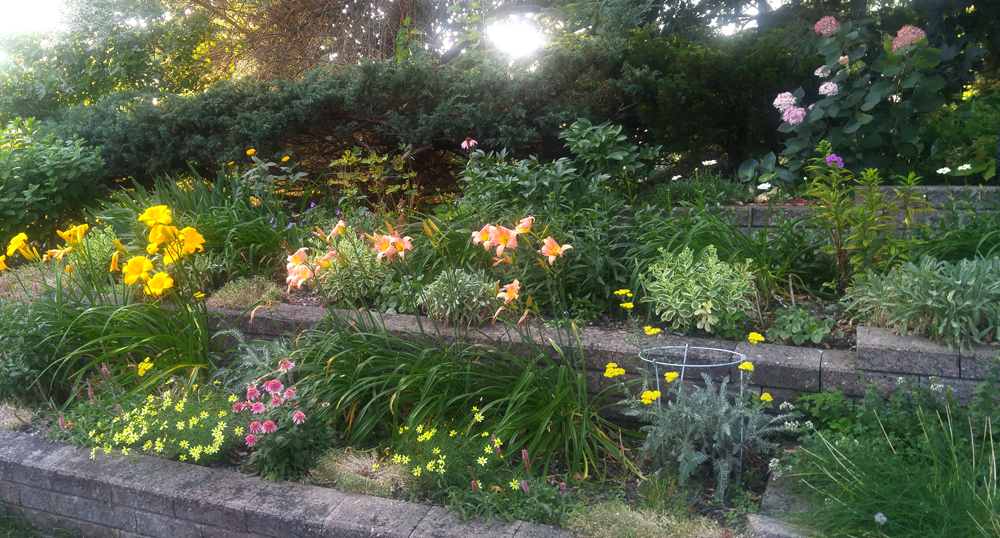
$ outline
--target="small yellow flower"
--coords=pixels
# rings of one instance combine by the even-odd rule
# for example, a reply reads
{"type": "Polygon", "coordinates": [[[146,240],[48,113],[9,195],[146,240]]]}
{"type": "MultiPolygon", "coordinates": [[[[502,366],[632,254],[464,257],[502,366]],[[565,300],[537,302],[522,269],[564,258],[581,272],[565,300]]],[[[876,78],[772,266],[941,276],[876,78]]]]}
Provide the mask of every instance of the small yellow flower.
{"type": "Polygon", "coordinates": [[[484,419],[484,415],[483,415],[480,413],[476,413],[473,418],[474,421],[478,423],[478,422],[482,422],[484,419]]]}
{"type": "Polygon", "coordinates": [[[435,448],[432,449],[433,454],[440,454],[440,448],[435,447],[435,448]]]}
{"type": "Polygon", "coordinates": [[[614,292],[615,295],[623,296],[627,296],[631,294],[630,290],[626,289],[620,289],[614,292]]]}
{"type": "MultiPolygon", "coordinates": [[[[197,292],[192,296],[197,299],[204,298],[205,296],[206,295],[202,292],[197,292]]],[[[218,383],[218,381],[215,382],[218,383]]]]}
{"type": "Polygon", "coordinates": [[[481,435],[481,437],[488,437],[490,436],[489,432],[483,432],[481,435]]]}
{"type": "Polygon", "coordinates": [[[766,402],[771,402],[773,401],[773,397],[768,392],[764,392],[760,397],[761,401],[766,402]]]}
{"type": "Polygon", "coordinates": [[[640,396],[642,403],[647,405],[660,398],[661,394],[660,391],[644,391],[640,396]]]}
{"type": "Polygon", "coordinates": [[[404,464],[408,464],[410,461],[410,457],[406,455],[403,455],[402,458],[402,463],[404,464]]]}
{"type": "Polygon", "coordinates": [[[494,450],[494,448],[490,445],[486,445],[484,448],[484,452],[488,454],[492,454],[494,450]]]}
{"type": "Polygon", "coordinates": [[[252,156],[255,155],[256,151],[254,148],[251,148],[247,150],[246,153],[248,156],[252,156]]]}
{"type": "Polygon", "coordinates": [[[234,430],[234,434],[237,436],[242,436],[244,432],[244,429],[241,427],[236,427],[234,430]]]}
{"type": "Polygon", "coordinates": [[[449,434],[450,437],[454,437],[458,432],[455,430],[451,430],[449,434]]]}
{"type": "Polygon", "coordinates": [[[486,465],[488,460],[484,457],[479,457],[477,460],[478,464],[482,466],[484,466],[486,465]]]}
{"type": "Polygon", "coordinates": [[[515,490],[520,489],[520,483],[516,480],[512,480],[509,484],[510,487],[515,490]]]}
{"type": "Polygon", "coordinates": [[[665,381],[666,380],[669,384],[680,376],[677,372],[668,372],[664,374],[665,381]]]}
{"type": "Polygon", "coordinates": [[[626,371],[622,368],[619,368],[616,363],[608,363],[606,366],[606,370],[603,375],[604,377],[613,378],[617,376],[624,375],[626,371]]]}
{"type": "Polygon", "coordinates": [[[372,465],[372,470],[374,471],[378,469],[380,464],[376,463],[372,465]]]}
{"type": "Polygon", "coordinates": [[[634,306],[632,302],[628,302],[624,303],[621,303],[620,306],[625,309],[628,310],[629,310],[635,307],[634,306]]]}
{"type": "Polygon", "coordinates": [[[652,327],[650,326],[645,326],[643,329],[646,335],[649,336],[654,336],[660,333],[662,329],[652,327]]]}
{"type": "Polygon", "coordinates": [[[288,156],[286,156],[281,159],[282,162],[286,162],[291,158],[288,156]]]}
{"type": "Polygon", "coordinates": [[[754,371],[754,367],[753,364],[748,361],[745,361],[739,365],[738,369],[750,372],[754,371]]]}
{"type": "Polygon", "coordinates": [[[176,427],[179,431],[183,431],[185,426],[184,422],[183,421],[179,421],[176,423],[176,427]]]}
{"type": "Polygon", "coordinates": [[[471,410],[473,412],[478,412],[479,410],[480,409],[476,406],[473,406],[471,410]]]}
{"type": "Polygon", "coordinates": [[[186,461],[187,458],[185,454],[184,456],[183,454],[179,456],[179,460],[182,461],[186,461]]]}
{"type": "Polygon", "coordinates": [[[760,334],[756,332],[751,332],[748,337],[748,340],[753,344],[757,344],[764,341],[765,337],[760,334]]]}
{"type": "Polygon", "coordinates": [[[235,403],[237,400],[238,402],[238,397],[234,394],[233,394],[229,396],[228,401],[230,403],[235,403]]]}

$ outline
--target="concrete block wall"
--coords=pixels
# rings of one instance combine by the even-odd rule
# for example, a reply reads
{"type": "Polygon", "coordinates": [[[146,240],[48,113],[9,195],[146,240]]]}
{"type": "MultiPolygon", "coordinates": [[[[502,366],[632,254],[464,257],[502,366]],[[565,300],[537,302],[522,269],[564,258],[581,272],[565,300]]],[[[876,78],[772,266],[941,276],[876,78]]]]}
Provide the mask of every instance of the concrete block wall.
{"type": "Polygon", "coordinates": [[[231,471],[201,467],[142,455],[131,457],[98,455],[91,459],[89,450],[78,450],[62,443],[53,443],[41,435],[0,431],[0,500],[39,528],[61,528],[87,538],[307,538],[316,537],[455,538],[469,536],[500,538],[572,537],[565,530],[518,521],[513,523],[473,521],[461,524],[457,515],[432,506],[352,494],[295,483],[276,484],[231,471]]]}

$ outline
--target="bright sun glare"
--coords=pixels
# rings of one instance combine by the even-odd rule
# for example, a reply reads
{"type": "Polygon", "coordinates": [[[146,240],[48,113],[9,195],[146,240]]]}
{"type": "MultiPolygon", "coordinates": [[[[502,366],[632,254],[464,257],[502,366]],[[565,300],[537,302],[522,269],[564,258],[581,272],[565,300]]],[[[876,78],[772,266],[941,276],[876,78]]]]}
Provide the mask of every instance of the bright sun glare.
{"type": "Polygon", "coordinates": [[[523,20],[515,16],[506,20],[496,22],[488,28],[487,33],[497,48],[509,55],[517,57],[528,55],[543,45],[544,40],[536,25],[529,20],[523,20]]]}
{"type": "Polygon", "coordinates": [[[54,29],[60,23],[60,12],[61,0],[0,0],[0,35],[18,32],[43,31],[54,29]]]}

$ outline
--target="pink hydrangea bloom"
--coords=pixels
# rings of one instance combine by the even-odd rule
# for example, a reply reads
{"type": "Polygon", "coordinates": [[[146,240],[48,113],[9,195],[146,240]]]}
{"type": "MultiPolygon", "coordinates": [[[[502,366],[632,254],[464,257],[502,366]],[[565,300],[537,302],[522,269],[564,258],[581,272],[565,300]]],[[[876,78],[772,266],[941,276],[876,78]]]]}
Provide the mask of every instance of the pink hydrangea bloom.
{"type": "Polygon", "coordinates": [[[825,96],[835,96],[839,93],[839,88],[837,84],[833,82],[825,82],[820,86],[819,90],[819,94],[825,96]]]}
{"type": "Polygon", "coordinates": [[[789,92],[785,92],[778,95],[775,99],[773,103],[774,107],[783,112],[789,108],[795,106],[797,99],[793,94],[789,92]]]}
{"type": "Polygon", "coordinates": [[[926,38],[925,32],[920,28],[910,25],[904,25],[899,31],[893,42],[892,51],[897,51],[898,49],[910,47],[920,40],[926,38]]]}
{"type": "Polygon", "coordinates": [[[782,119],[792,125],[800,124],[804,119],[806,115],[806,110],[800,107],[796,107],[792,106],[784,111],[782,119]]]}
{"type": "Polygon", "coordinates": [[[261,429],[263,433],[273,433],[278,429],[273,421],[268,420],[261,425],[261,429]]]}
{"type": "Polygon", "coordinates": [[[828,77],[832,73],[828,70],[826,63],[817,69],[814,73],[815,76],[822,78],[828,77]]]}
{"type": "Polygon", "coordinates": [[[294,369],[295,363],[288,361],[282,361],[279,365],[278,369],[283,372],[289,372],[293,367],[294,369]]]}
{"type": "Polygon", "coordinates": [[[256,402],[252,405],[251,409],[254,414],[261,414],[267,411],[267,409],[263,403],[259,402],[256,402]]]}
{"type": "Polygon", "coordinates": [[[261,394],[255,385],[250,385],[247,390],[247,400],[253,401],[257,399],[261,394]]]}
{"type": "Polygon", "coordinates": [[[245,439],[246,443],[247,446],[252,447],[256,445],[258,441],[258,439],[256,435],[252,434],[248,434],[245,439]]]}
{"type": "Polygon", "coordinates": [[[253,421],[249,426],[249,430],[254,433],[260,432],[261,430],[261,423],[258,421],[253,421]]]}
{"type": "Polygon", "coordinates": [[[300,424],[304,423],[306,419],[306,415],[301,411],[297,411],[293,414],[292,421],[296,424],[300,424]]]}
{"type": "Polygon", "coordinates": [[[264,387],[266,391],[273,395],[280,393],[284,390],[284,386],[278,379],[273,379],[264,383],[264,387]]]}
{"type": "Polygon", "coordinates": [[[816,23],[814,27],[815,32],[826,37],[832,36],[840,28],[839,22],[832,16],[825,16],[816,23]]]}

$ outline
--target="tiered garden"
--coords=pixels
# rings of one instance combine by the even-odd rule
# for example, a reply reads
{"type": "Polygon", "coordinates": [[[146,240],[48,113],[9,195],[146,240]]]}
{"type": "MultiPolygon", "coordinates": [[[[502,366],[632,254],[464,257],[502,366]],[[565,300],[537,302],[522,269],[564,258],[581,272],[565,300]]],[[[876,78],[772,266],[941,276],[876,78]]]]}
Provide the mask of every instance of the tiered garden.
{"type": "MultiPolygon", "coordinates": [[[[604,376],[617,384],[601,392],[587,381],[580,332],[624,328],[637,356],[665,333],[850,350],[858,324],[891,328],[962,348],[997,341],[1000,311],[1000,197],[976,186],[995,181],[996,77],[969,57],[963,75],[921,27],[900,24],[891,32],[826,16],[815,21],[808,86],[765,96],[786,149],[725,167],[718,152],[699,158],[611,122],[562,121],[553,158],[502,149],[500,130],[457,139],[447,153],[460,188],[433,193],[420,185],[409,146],[397,151],[354,148],[338,154],[322,173],[306,173],[291,144],[224,148],[225,159],[195,160],[190,169],[108,183],[108,169],[129,164],[125,140],[94,135],[107,103],[51,123],[13,117],[0,137],[0,238],[0,399],[34,428],[99,454],[154,454],[194,464],[231,467],[272,480],[303,480],[353,491],[445,505],[463,516],[557,524],[585,536],[729,535],[754,511],[768,479],[792,474],[815,507],[796,521],[824,536],[1000,536],[1000,505],[994,444],[1000,400],[997,365],[964,408],[944,385],[905,382],[886,401],[875,387],[860,402],[839,393],[818,393],[777,407],[769,393],[751,395],[754,365],[744,361],[733,380],[652,370],[608,362],[604,376]],[[281,303],[323,307],[327,316],[315,327],[270,341],[252,340],[219,322],[216,308],[238,309],[249,319],[281,303]],[[482,324],[505,325],[524,345],[509,347],[473,338],[482,324]],[[923,184],[969,185],[968,193],[935,206],[925,198],[923,184]],[[415,315],[422,332],[408,335],[384,328],[383,314],[415,315]],[[752,207],[768,209],[757,229],[739,216],[752,207]],[[64,134],[75,121],[84,140],[64,134]]],[[[119,120],[126,132],[137,117],[166,122],[157,110],[136,108],[119,120]]],[[[210,91],[172,106],[220,97],[210,91]]]]}

